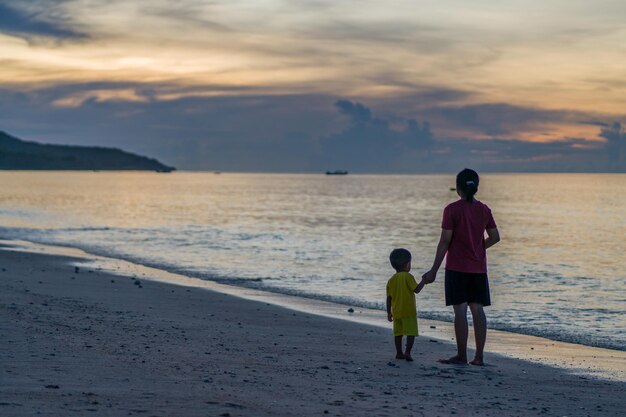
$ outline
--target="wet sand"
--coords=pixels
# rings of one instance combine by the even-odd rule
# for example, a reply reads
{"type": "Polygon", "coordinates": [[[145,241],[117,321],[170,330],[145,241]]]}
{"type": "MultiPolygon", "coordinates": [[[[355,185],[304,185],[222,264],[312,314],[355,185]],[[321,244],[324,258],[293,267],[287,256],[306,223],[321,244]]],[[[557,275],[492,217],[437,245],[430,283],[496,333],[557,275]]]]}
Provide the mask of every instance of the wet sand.
{"type": "Polygon", "coordinates": [[[412,363],[395,360],[391,330],[385,328],[310,314],[214,291],[127,277],[70,264],[82,260],[59,256],[0,250],[0,412],[1,416],[122,415],[171,416],[291,416],[296,415],[423,416],[619,416],[626,407],[626,382],[599,379],[575,374],[551,366],[490,354],[486,368],[439,365],[435,360],[453,353],[452,344],[429,337],[417,337],[412,363]]]}

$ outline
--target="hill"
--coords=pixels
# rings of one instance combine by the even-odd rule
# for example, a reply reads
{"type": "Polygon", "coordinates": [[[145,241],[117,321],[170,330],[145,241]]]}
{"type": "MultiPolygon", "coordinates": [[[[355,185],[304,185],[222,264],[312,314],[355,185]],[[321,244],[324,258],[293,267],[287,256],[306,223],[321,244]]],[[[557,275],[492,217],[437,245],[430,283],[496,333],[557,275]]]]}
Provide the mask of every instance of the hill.
{"type": "Polygon", "coordinates": [[[0,130],[0,170],[147,170],[168,172],[176,169],[167,166],[155,159],[134,154],[114,148],[44,144],[26,141],[16,138],[0,130]]]}

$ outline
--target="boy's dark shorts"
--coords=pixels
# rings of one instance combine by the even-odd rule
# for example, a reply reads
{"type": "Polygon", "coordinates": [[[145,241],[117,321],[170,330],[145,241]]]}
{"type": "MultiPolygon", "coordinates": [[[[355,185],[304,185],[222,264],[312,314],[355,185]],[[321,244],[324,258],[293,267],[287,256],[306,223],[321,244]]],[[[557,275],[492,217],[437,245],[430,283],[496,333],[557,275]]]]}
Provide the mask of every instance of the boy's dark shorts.
{"type": "Polygon", "coordinates": [[[467,303],[477,303],[486,306],[491,305],[488,278],[487,273],[471,273],[447,270],[445,272],[445,296],[446,306],[467,303]]]}

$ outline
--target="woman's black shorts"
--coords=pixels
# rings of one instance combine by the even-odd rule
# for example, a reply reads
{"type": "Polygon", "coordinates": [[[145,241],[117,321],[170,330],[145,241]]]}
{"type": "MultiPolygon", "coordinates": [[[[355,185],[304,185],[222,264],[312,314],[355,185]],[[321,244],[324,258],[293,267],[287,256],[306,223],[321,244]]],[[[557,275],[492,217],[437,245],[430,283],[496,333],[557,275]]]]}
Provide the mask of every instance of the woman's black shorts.
{"type": "Polygon", "coordinates": [[[489,287],[487,273],[469,273],[449,270],[445,270],[445,296],[446,306],[467,303],[478,303],[487,306],[491,305],[489,287]]]}

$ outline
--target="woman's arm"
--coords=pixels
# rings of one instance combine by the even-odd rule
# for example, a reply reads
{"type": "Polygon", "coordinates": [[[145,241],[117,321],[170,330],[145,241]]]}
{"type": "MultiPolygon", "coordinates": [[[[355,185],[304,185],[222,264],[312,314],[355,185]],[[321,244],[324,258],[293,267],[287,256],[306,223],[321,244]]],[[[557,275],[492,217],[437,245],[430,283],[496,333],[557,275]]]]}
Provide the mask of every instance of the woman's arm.
{"type": "Polygon", "coordinates": [[[487,229],[486,231],[488,236],[485,240],[485,249],[486,249],[494,245],[500,241],[500,238],[499,233],[497,228],[493,228],[491,229],[487,229]]]}
{"type": "Polygon", "coordinates": [[[442,229],[440,239],[437,248],[435,259],[432,268],[426,273],[421,278],[427,283],[431,283],[435,281],[437,273],[446,254],[451,241],[453,235],[453,231],[451,230],[442,229]]]}

